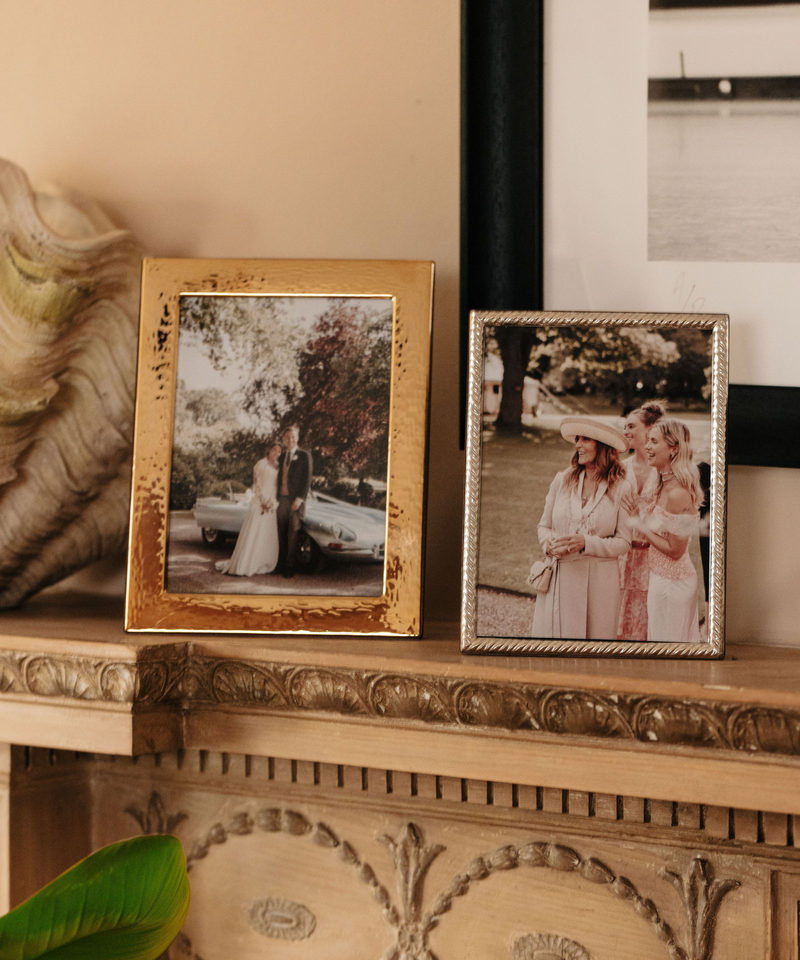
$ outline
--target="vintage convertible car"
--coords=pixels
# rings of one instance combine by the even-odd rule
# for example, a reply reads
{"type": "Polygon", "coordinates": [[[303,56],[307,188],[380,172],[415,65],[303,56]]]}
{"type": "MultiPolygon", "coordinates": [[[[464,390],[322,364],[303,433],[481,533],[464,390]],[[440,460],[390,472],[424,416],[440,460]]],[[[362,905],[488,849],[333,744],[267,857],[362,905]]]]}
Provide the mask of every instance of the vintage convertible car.
{"type": "MultiPolygon", "coordinates": [[[[312,490],[306,502],[306,512],[298,543],[298,563],[309,570],[319,569],[327,559],[382,562],[384,558],[386,511],[351,504],[312,490]]],[[[204,542],[209,545],[220,544],[230,536],[238,535],[248,509],[251,493],[235,493],[231,490],[228,495],[200,497],[196,501],[193,512],[204,542]]]]}

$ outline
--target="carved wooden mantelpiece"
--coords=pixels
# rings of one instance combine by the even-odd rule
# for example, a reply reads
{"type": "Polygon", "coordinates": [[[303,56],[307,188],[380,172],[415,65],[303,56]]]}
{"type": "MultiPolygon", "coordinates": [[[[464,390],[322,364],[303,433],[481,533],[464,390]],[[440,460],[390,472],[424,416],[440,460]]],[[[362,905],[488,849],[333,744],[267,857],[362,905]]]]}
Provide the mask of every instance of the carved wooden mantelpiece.
{"type": "Polygon", "coordinates": [[[76,857],[99,845],[140,833],[174,833],[184,844],[192,889],[192,906],[185,928],[169,952],[169,960],[258,960],[265,957],[327,957],[357,960],[444,960],[495,956],[529,960],[789,960],[797,943],[800,860],[792,819],[783,818],[782,832],[768,814],[653,803],[636,797],[582,795],[569,791],[406,775],[402,771],[345,767],[280,758],[193,751],[128,758],[14,747],[10,773],[12,902],[18,901],[76,857]]]}
{"type": "Polygon", "coordinates": [[[657,799],[736,804],[753,809],[767,806],[780,813],[800,813],[800,651],[741,647],[724,662],[654,662],[536,658],[466,657],[459,653],[455,625],[439,625],[422,641],[293,637],[258,638],[123,634],[118,604],[86,607],[75,597],[71,604],[42,601],[0,619],[0,738],[15,740],[22,727],[30,744],[121,753],[139,753],[194,747],[291,756],[374,766],[388,750],[408,772],[510,779],[532,782],[529,767],[545,773],[544,785],[648,795],[657,799]]]}

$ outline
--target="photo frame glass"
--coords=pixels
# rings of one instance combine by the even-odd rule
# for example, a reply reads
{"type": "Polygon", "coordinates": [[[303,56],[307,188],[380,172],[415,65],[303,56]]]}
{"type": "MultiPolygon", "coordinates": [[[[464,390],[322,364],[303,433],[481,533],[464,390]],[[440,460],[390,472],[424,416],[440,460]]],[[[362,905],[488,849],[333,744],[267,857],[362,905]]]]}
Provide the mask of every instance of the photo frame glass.
{"type": "Polygon", "coordinates": [[[179,297],[179,329],[165,586],[167,593],[284,596],[381,596],[384,590],[392,336],[394,305],[391,297],[253,296],[202,293],[179,297]]]}
{"type": "Polygon", "coordinates": [[[472,313],[471,323],[462,627],[462,648],[468,652],[707,657],[722,656],[724,605],[725,401],[727,393],[727,317],[716,315],[472,313]]]}

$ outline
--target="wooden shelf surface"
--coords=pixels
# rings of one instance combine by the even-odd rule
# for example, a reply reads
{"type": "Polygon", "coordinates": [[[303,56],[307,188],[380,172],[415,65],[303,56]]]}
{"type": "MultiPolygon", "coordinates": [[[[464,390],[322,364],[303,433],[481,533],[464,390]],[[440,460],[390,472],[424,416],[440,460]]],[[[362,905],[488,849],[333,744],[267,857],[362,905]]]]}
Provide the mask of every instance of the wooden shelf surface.
{"type": "Polygon", "coordinates": [[[132,659],[154,655],[155,651],[188,647],[194,654],[223,659],[367,670],[512,683],[567,686],[589,690],[695,698],[723,702],[747,702],[800,710],[800,648],[729,644],[724,661],[658,660],[463,655],[459,648],[457,622],[428,622],[422,640],[335,636],[126,633],[122,625],[122,601],[77,594],[58,598],[34,599],[20,609],[0,612],[0,651],[57,652],[79,657],[132,659]]]}

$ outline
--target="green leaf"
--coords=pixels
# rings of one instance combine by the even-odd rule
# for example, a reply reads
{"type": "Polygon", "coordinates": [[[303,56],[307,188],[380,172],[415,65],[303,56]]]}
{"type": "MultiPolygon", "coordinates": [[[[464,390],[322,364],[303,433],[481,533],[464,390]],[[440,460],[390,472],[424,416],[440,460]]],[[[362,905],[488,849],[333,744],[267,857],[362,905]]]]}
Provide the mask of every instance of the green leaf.
{"type": "Polygon", "coordinates": [[[107,846],[78,863],[15,909],[0,919],[0,960],[153,960],[166,950],[181,928],[188,910],[190,894],[185,862],[180,842],[172,836],[145,836],[107,846]]]}

